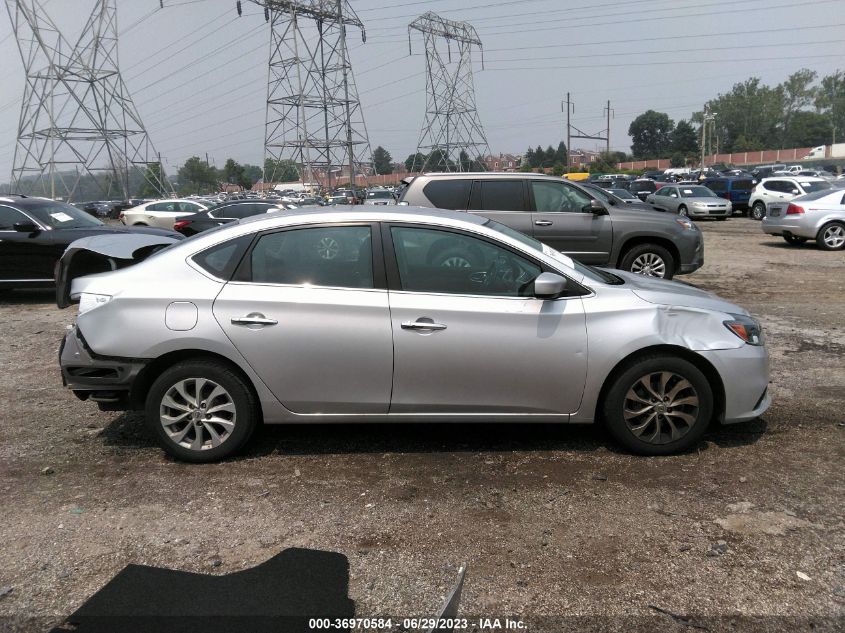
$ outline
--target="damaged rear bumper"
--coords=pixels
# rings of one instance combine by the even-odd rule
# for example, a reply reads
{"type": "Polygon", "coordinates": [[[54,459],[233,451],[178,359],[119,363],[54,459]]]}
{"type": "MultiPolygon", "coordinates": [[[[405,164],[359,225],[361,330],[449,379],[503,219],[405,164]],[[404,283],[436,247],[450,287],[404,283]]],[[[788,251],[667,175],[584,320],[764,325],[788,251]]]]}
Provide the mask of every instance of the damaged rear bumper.
{"type": "Polygon", "coordinates": [[[148,361],[141,359],[130,359],[100,356],[91,351],[77,327],[73,326],[65,336],[60,347],[59,356],[63,384],[74,392],[79,399],[96,401],[101,410],[124,410],[132,408],[131,392],[134,382],[148,361]]]}

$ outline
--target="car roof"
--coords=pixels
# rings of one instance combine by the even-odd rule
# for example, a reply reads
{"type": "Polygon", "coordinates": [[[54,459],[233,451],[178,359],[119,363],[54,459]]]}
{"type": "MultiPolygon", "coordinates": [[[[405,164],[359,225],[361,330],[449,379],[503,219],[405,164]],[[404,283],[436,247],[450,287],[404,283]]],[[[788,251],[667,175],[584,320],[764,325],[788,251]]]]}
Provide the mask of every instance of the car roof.
{"type": "Polygon", "coordinates": [[[545,174],[526,172],[504,172],[486,171],[484,172],[427,172],[421,175],[425,177],[450,178],[464,178],[471,177],[488,178],[492,176],[496,177],[513,178],[532,178],[541,179],[546,178],[550,179],[563,180],[563,178],[549,174],[545,174]]]}
{"type": "Polygon", "coordinates": [[[430,219],[450,220],[482,225],[488,222],[488,218],[478,216],[464,212],[420,207],[391,205],[390,211],[377,206],[347,205],[337,205],[328,210],[324,207],[303,208],[257,215],[239,221],[241,225],[245,225],[277,218],[281,215],[292,220],[325,216],[326,222],[371,221],[394,221],[430,219]]]}

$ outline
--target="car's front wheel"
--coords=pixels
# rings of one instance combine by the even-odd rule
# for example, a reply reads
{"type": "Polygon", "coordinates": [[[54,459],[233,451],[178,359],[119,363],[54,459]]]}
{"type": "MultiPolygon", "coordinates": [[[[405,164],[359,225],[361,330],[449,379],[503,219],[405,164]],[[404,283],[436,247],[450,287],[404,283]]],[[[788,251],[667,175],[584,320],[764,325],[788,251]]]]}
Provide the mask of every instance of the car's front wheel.
{"type": "Polygon", "coordinates": [[[675,271],[674,259],[667,249],[656,244],[641,244],[633,247],[626,252],[621,261],[620,268],[633,273],[651,277],[671,279],[675,271]]]}
{"type": "Polygon", "coordinates": [[[257,424],[258,408],[251,390],[241,377],[222,363],[206,360],[194,360],[180,363],[163,372],[150,388],[146,401],[146,421],[165,451],[180,460],[199,463],[217,461],[237,452],[248,440],[257,424]]]}
{"type": "Polygon", "coordinates": [[[688,216],[688,210],[686,206],[685,205],[681,205],[678,209],[678,215],[684,217],[688,216]]]}
{"type": "Polygon", "coordinates": [[[824,225],[820,230],[817,236],[816,240],[819,247],[824,250],[840,250],[845,248],[845,223],[834,221],[824,225]]]}
{"type": "Polygon", "coordinates": [[[755,220],[761,221],[765,217],[766,213],[766,209],[765,204],[761,201],[757,201],[752,205],[751,212],[751,218],[755,220]]]}
{"type": "Polygon", "coordinates": [[[711,386],[702,372],[686,359],[670,356],[648,356],[632,362],[614,380],[607,391],[603,406],[603,419],[608,430],[618,442],[633,452],[645,455],[667,455],[687,450],[698,442],[706,430],[713,412],[713,398],[711,386]]]}

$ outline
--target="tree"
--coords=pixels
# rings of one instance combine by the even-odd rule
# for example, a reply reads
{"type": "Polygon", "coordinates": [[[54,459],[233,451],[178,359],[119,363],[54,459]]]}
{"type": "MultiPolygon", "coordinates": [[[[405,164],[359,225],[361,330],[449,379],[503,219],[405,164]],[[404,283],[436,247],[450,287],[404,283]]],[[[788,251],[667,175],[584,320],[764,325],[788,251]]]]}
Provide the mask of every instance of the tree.
{"type": "MultiPolygon", "coordinates": [[[[699,151],[698,134],[691,123],[681,119],[676,125],[672,134],[671,147],[673,154],[679,154],[685,158],[688,156],[694,155],[699,151]]],[[[686,164],[681,164],[676,167],[682,167],[686,164]]]]}
{"type": "Polygon", "coordinates": [[[393,172],[392,157],[388,151],[381,146],[378,146],[373,153],[373,161],[376,174],[389,174],[393,172]]]}
{"type": "Polygon", "coordinates": [[[244,164],[243,167],[243,171],[244,179],[249,182],[249,187],[263,179],[263,171],[261,167],[256,165],[244,164]]]}
{"type": "Polygon", "coordinates": [[[671,137],[674,126],[672,121],[667,114],[649,110],[632,121],[628,132],[632,139],[632,153],[640,159],[650,159],[664,157],[671,144],[671,137]]]}
{"type": "Polygon", "coordinates": [[[413,154],[410,154],[404,162],[405,163],[406,171],[410,172],[414,172],[418,171],[422,169],[427,157],[424,153],[417,152],[413,154]]]}
{"type": "MultiPolygon", "coordinates": [[[[773,139],[779,139],[779,129],[783,120],[783,101],[781,91],[761,84],[760,78],[750,78],[744,82],[735,84],[730,92],[707,102],[708,111],[715,114],[715,121],[713,131],[719,140],[719,150],[726,152],[749,151],[753,149],[767,149],[773,145],[773,139]],[[741,137],[743,140],[742,144],[737,143],[741,137]]],[[[700,125],[702,120],[702,112],[693,113],[692,120],[700,125]]]]}
{"type": "Polygon", "coordinates": [[[187,160],[178,171],[178,175],[180,184],[180,191],[187,193],[207,193],[216,190],[218,178],[217,170],[211,167],[197,156],[193,156],[187,160]]]}
{"type": "Polygon", "coordinates": [[[143,179],[137,190],[137,197],[142,198],[158,197],[164,195],[163,187],[165,187],[163,174],[161,170],[161,166],[159,162],[148,163],[144,173],[143,179]]]}
{"type": "Polygon", "coordinates": [[[777,89],[782,99],[781,148],[785,147],[793,120],[796,113],[812,103],[815,95],[815,89],[811,85],[817,77],[817,73],[808,69],[801,69],[788,77],[786,81],[779,85],[777,89]]]}
{"type": "Polygon", "coordinates": [[[531,168],[536,167],[536,159],[535,152],[533,148],[529,147],[524,154],[523,159],[522,168],[527,167],[531,168]]]}
{"type": "Polygon", "coordinates": [[[670,166],[673,168],[681,168],[686,166],[686,157],[684,153],[678,152],[674,152],[670,158],[670,166]]]}
{"type": "Polygon", "coordinates": [[[813,147],[828,144],[831,139],[831,130],[829,118],[822,113],[807,111],[799,111],[794,113],[785,142],[787,147],[813,147]]]}
{"type": "Polygon", "coordinates": [[[556,151],[550,144],[546,149],[544,153],[544,159],[542,165],[545,168],[549,168],[553,166],[556,161],[556,151]]]}
{"type": "Polygon", "coordinates": [[[432,171],[443,172],[454,171],[456,166],[454,162],[448,156],[445,151],[439,148],[435,148],[428,156],[428,161],[427,168],[432,171]]]}
{"type": "Polygon", "coordinates": [[[558,176],[562,176],[565,172],[565,168],[563,164],[559,162],[556,162],[553,166],[552,171],[553,175],[558,176]]]}
{"type": "Polygon", "coordinates": [[[265,182],[294,182],[300,180],[300,173],[297,165],[293,160],[285,159],[277,161],[272,158],[266,158],[264,165],[265,176],[264,176],[265,182]]]}
{"type": "Polygon", "coordinates": [[[819,113],[823,114],[827,120],[828,124],[830,143],[834,142],[834,138],[840,139],[845,138],[845,71],[838,71],[830,75],[823,77],[816,92],[814,104],[819,113]]]}
{"type": "Polygon", "coordinates": [[[221,176],[225,182],[231,184],[236,184],[245,189],[251,188],[252,184],[246,177],[244,167],[231,158],[229,158],[224,165],[221,176]]]}
{"type": "Polygon", "coordinates": [[[545,160],[545,152],[539,144],[534,152],[534,162],[530,165],[533,167],[542,167],[545,160]]]}
{"type": "Polygon", "coordinates": [[[555,153],[555,161],[565,166],[568,164],[568,150],[564,141],[560,141],[558,145],[557,149],[555,153]]]}

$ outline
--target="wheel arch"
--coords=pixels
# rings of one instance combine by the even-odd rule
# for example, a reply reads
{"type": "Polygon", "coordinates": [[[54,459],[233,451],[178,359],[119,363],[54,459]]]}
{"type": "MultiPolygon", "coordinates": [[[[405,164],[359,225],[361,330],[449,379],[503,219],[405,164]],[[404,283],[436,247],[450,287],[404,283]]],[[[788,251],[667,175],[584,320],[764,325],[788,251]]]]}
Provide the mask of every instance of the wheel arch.
{"type": "Polygon", "coordinates": [[[250,390],[258,407],[259,421],[263,421],[263,411],[260,397],[253,382],[247,374],[235,363],[221,354],[199,349],[185,349],[166,353],[150,362],[141,370],[133,383],[130,395],[130,400],[134,408],[143,409],[147,395],[153,383],[163,372],[179,363],[187,361],[214,361],[226,367],[238,375],[244,382],[250,390]]]}
{"type": "Polygon", "coordinates": [[[634,247],[645,244],[654,244],[665,248],[671,255],[673,259],[673,268],[676,273],[680,269],[681,261],[680,253],[676,245],[669,239],[659,236],[640,235],[634,236],[625,241],[620,248],[615,264],[617,268],[621,267],[622,261],[629,251],[634,247]]]}
{"type": "Polygon", "coordinates": [[[600,421],[602,407],[608,391],[617,378],[633,363],[644,357],[665,355],[681,357],[691,363],[705,375],[713,391],[713,421],[721,421],[724,417],[726,402],[725,390],[721,376],[714,366],[705,358],[691,350],[677,345],[661,344],[638,349],[619,360],[605,378],[595,404],[594,421],[600,421]]]}

